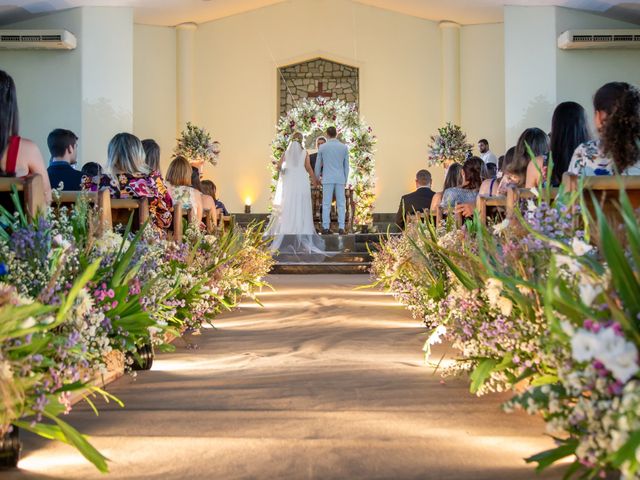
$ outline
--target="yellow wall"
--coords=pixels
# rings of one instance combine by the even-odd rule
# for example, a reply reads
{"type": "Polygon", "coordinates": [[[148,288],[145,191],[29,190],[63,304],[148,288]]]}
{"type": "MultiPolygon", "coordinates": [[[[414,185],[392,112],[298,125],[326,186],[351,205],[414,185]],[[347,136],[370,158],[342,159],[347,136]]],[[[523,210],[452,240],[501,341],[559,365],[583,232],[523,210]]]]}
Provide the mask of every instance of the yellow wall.
{"type": "Polygon", "coordinates": [[[176,133],[176,32],[174,28],[136,25],[134,31],[134,95],[133,99],[134,115],[133,132],[142,139],[152,138],[160,144],[162,164],[165,172],[175,145],[176,133]]]}
{"type": "Polygon", "coordinates": [[[474,144],[474,152],[478,153],[476,144],[479,139],[485,138],[489,141],[491,150],[498,156],[505,153],[505,105],[504,76],[504,24],[488,24],[461,27],[461,124],[470,142],[474,144]]]}
{"type": "MultiPolygon", "coordinates": [[[[267,167],[270,160],[270,146],[277,117],[277,65],[284,65],[320,56],[360,67],[361,112],[378,137],[376,161],[378,182],[376,211],[395,211],[400,196],[410,188],[416,171],[425,167],[427,137],[439,127],[440,107],[440,38],[437,24],[344,0],[301,0],[294,3],[285,3],[201,25],[196,32],[196,90],[195,121],[211,131],[222,144],[222,153],[219,165],[205,172],[215,179],[222,198],[232,211],[240,211],[246,196],[252,196],[255,212],[267,212],[270,179],[267,167]]],[[[434,171],[436,179],[442,174],[434,171]]]]}

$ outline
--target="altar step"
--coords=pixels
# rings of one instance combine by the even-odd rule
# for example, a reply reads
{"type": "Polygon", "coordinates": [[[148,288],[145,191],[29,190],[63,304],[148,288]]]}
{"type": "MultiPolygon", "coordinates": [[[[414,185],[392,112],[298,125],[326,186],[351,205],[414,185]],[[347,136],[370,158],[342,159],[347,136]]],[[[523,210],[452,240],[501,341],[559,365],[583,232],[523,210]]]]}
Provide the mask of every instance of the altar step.
{"type": "Polygon", "coordinates": [[[387,238],[387,234],[377,233],[342,235],[331,235],[323,236],[328,253],[326,257],[315,255],[305,255],[281,254],[275,257],[276,262],[271,273],[288,274],[366,274],[370,270],[372,258],[370,253],[375,251],[377,244],[387,238]]]}
{"type": "Polygon", "coordinates": [[[272,269],[271,273],[284,274],[359,274],[368,273],[371,265],[371,257],[368,253],[358,252],[337,252],[328,252],[326,256],[319,259],[320,255],[290,254],[281,254],[275,257],[276,263],[272,269]]]}
{"type": "MultiPolygon", "coordinates": [[[[373,223],[370,230],[381,234],[401,232],[395,223],[395,213],[373,213],[373,223]]],[[[233,215],[236,224],[242,227],[245,227],[252,223],[262,222],[266,225],[269,219],[269,214],[265,213],[246,214],[242,213],[236,213],[231,215],[233,215]]],[[[331,225],[332,230],[337,232],[339,226],[333,221],[331,225]]]]}

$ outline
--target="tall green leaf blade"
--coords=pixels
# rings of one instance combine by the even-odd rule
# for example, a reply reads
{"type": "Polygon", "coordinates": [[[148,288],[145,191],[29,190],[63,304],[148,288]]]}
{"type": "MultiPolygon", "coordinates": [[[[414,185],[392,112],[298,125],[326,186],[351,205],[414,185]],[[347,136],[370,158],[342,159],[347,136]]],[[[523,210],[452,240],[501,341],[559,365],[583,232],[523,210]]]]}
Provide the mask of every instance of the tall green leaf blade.
{"type": "Polygon", "coordinates": [[[86,438],[70,425],[67,423],[52,415],[47,415],[45,411],[45,415],[56,423],[60,428],[66,439],[66,442],[73,446],[102,473],[107,473],[108,471],[107,458],[103,456],[100,452],[87,441],[86,438]]]}

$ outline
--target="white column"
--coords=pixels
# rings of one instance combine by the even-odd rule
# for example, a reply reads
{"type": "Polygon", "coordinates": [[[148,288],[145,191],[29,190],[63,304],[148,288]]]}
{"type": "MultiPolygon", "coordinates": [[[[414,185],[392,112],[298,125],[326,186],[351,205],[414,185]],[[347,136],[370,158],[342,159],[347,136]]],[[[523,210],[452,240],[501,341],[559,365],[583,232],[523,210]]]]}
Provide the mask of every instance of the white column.
{"type": "Polygon", "coordinates": [[[442,21],[439,25],[441,33],[441,46],[442,95],[441,116],[442,123],[450,122],[460,125],[460,24],[448,21],[442,21]]]}
{"type": "Polygon", "coordinates": [[[195,35],[197,28],[197,24],[189,22],[181,24],[176,27],[177,33],[177,130],[180,132],[188,121],[193,121],[194,109],[194,79],[195,57],[195,35]]]}

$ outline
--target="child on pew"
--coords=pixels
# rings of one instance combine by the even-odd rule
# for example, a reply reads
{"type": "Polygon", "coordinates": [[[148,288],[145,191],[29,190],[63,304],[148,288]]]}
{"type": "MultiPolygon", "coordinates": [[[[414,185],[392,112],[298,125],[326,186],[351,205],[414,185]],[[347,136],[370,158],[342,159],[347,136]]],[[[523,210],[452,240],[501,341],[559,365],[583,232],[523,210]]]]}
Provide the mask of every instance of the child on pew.
{"type": "Polygon", "coordinates": [[[217,188],[214,182],[210,180],[203,180],[201,183],[202,193],[211,197],[215,203],[216,208],[218,213],[218,217],[223,216],[229,216],[229,213],[226,208],[222,201],[217,198],[217,188]]]}

